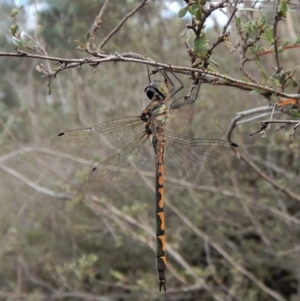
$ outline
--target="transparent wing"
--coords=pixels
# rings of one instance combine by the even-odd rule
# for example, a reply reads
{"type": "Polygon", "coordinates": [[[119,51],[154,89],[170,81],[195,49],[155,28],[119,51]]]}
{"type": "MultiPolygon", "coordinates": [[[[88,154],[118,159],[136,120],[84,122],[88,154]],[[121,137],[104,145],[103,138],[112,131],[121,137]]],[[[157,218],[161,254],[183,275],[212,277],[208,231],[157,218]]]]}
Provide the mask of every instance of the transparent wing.
{"type": "Polygon", "coordinates": [[[82,129],[66,131],[59,134],[52,140],[52,149],[63,154],[94,161],[99,162],[117,154],[137,136],[142,133],[144,128],[141,119],[138,117],[130,117],[126,118],[122,118],[113,120],[93,127],[82,129]]]}
{"type": "Polygon", "coordinates": [[[92,171],[89,178],[89,186],[94,190],[99,189],[104,192],[119,191],[124,190],[140,181],[143,176],[152,172],[155,165],[153,147],[148,135],[145,134],[143,123],[139,117],[130,117],[113,120],[93,127],[82,129],[63,132],[56,136],[52,142],[52,148],[58,152],[72,157],[81,158],[99,163],[92,171]]]}
{"type": "Polygon", "coordinates": [[[247,153],[240,147],[227,141],[217,140],[190,139],[167,132],[166,133],[167,142],[165,154],[166,174],[167,178],[185,181],[189,183],[201,185],[219,180],[228,178],[243,171],[248,165],[247,153]]]}
{"type": "Polygon", "coordinates": [[[190,124],[193,117],[194,112],[194,108],[193,101],[191,98],[185,96],[173,102],[170,106],[170,116],[167,121],[166,126],[166,130],[178,134],[182,134],[190,124]]]}
{"type": "Polygon", "coordinates": [[[154,175],[155,162],[154,157],[154,152],[152,144],[148,135],[144,133],[142,133],[133,140],[119,153],[111,157],[104,161],[100,162],[98,166],[94,168],[90,174],[89,181],[89,186],[94,190],[99,190],[103,192],[110,193],[117,191],[123,191],[134,185],[135,185],[145,177],[150,175],[154,175]]]}

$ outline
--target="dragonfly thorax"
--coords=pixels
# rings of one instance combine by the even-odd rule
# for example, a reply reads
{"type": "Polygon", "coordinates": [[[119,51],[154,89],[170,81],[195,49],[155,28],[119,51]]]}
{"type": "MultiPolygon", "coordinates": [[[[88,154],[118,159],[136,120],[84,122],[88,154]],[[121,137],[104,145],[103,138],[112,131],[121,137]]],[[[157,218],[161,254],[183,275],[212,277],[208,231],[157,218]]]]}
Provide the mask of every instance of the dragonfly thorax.
{"type": "Polygon", "coordinates": [[[143,111],[140,117],[143,122],[144,120],[145,124],[145,130],[149,135],[154,134],[161,130],[164,126],[169,115],[169,108],[167,104],[163,101],[152,101],[143,111]]]}

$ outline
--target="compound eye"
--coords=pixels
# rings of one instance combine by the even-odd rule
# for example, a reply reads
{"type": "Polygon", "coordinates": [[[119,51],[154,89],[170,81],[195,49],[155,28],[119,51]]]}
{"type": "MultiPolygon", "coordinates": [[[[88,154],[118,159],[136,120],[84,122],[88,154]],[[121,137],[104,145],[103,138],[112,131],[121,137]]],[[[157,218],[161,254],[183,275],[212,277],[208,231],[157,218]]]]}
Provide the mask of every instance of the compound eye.
{"type": "Polygon", "coordinates": [[[154,100],[163,100],[167,97],[168,93],[168,89],[165,83],[166,82],[158,81],[153,81],[155,82],[151,82],[150,84],[146,86],[144,90],[148,98],[149,99],[153,101],[154,100]]]}
{"type": "Polygon", "coordinates": [[[153,90],[149,89],[145,91],[146,93],[147,98],[151,100],[153,99],[155,92],[153,90]]]}

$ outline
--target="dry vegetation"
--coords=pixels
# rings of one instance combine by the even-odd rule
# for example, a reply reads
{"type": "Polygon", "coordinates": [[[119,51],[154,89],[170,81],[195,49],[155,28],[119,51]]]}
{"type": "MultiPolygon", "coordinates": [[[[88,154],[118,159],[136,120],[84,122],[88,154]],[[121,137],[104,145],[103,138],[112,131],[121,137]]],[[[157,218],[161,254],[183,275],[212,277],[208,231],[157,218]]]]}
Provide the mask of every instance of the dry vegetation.
{"type": "Polygon", "coordinates": [[[0,210],[0,300],[223,300],[238,301],[300,300],[299,262],[300,246],[299,133],[297,129],[299,120],[300,78],[299,74],[300,34],[299,4],[295,0],[257,1],[177,1],[182,7],[179,18],[165,1],[114,1],[49,1],[27,1],[23,8],[17,9],[13,1],[0,2],[1,27],[0,32],[1,79],[0,86],[0,210]],[[167,185],[166,192],[168,267],[168,294],[158,294],[155,267],[154,184],[142,183],[120,194],[109,195],[84,191],[90,166],[58,156],[50,148],[52,138],[63,130],[87,127],[120,117],[139,115],[147,103],[143,90],[148,81],[146,65],[176,73],[184,83],[184,96],[196,80],[202,83],[192,124],[185,134],[190,137],[233,140],[247,150],[251,161],[248,169],[234,178],[207,186],[187,187],[167,185]],[[204,26],[209,20],[213,26],[204,26]]]}

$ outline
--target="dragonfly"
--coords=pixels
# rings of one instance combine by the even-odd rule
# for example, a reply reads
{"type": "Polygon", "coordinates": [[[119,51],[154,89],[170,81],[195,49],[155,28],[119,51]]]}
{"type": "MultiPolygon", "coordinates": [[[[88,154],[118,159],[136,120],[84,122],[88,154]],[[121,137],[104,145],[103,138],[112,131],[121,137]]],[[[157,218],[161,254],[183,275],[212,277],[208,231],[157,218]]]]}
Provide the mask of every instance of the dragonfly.
{"type": "Polygon", "coordinates": [[[200,185],[231,177],[243,171],[248,164],[246,151],[236,144],[227,141],[219,140],[191,139],[182,135],[183,130],[188,126],[193,114],[193,105],[197,97],[199,88],[194,98],[190,94],[173,101],[173,97],[183,86],[180,80],[175,76],[182,85],[177,89],[168,75],[164,72],[164,79],[151,81],[149,75],[149,83],[144,90],[149,103],[139,116],[125,117],[106,122],[92,127],[62,132],[55,137],[52,142],[52,148],[57,152],[74,158],[83,158],[97,163],[90,173],[88,182],[90,187],[96,187],[101,193],[113,193],[122,191],[136,184],[146,176],[155,175],[155,201],[156,223],[156,261],[159,285],[159,291],[166,291],[166,271],[167,267],[166,250],[164,200],[165,202],[165,183],[168,179],[165,175],[165,169],[173,178],[200,185]]]}

